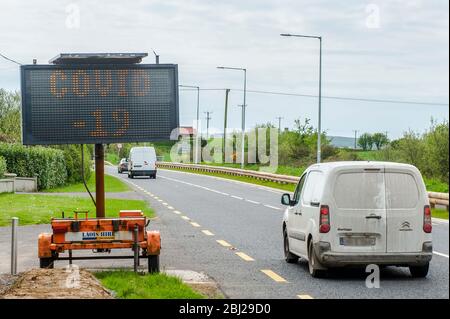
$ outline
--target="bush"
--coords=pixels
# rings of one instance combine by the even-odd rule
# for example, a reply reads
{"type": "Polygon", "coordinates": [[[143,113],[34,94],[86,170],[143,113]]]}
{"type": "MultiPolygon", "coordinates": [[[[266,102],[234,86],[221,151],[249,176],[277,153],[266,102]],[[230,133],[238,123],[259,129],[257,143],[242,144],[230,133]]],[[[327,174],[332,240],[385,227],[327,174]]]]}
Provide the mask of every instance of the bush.
{"type": "Polygon", "coordinates": [[[63,151],[44,147],[28,147],[17,144],[12,144],[0,143],[0,155],[6,159],[7,171],[22,177],[37,177],[38,185],[38,189],[53,188],[65,184],[67,179],[67,175],[65,159],[63,151]]]}
{"type": "Polygon", "coordinates": [[[6,161],[1,155],[0,158],[0,178],[4,177],[4,173],[6,172],[6,161]]]}
{"type": "MultiPolygon", "coordinates": [[[[70,184],[75,183],[82,182],[81,165],[81,149],[79,145],[61,145],[59,146],[53,146],[56,148],[63,151],[66,166],[67,178],[66,183],[70,184]]],[[[88,147],[84,145],[84,169],[85,179],[88,180],[91,175],[91,153],[88,147]]]]}

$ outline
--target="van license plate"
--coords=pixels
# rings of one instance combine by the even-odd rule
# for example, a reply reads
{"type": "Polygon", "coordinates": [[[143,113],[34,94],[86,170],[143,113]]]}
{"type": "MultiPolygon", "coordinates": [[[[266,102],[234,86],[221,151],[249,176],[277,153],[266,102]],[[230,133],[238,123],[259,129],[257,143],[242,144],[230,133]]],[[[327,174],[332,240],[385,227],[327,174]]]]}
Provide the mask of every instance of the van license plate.
{"type": "Polygon", "coordinates": [[[376,238],[372,237],[340,237],[340,245],[347,246],[375,246],[376,244],[376,238]]]}

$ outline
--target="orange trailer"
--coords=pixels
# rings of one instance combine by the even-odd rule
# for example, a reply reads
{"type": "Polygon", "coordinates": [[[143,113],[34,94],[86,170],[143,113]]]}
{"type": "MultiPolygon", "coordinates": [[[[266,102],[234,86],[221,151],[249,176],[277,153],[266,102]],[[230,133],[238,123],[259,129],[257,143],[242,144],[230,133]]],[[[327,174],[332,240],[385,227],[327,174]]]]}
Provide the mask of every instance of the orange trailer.
{"type": "Polygon", "coordinates": [[[161,246],[160,235],[158,231],[146,231],[149,221],[140,210],[136,211],[120,211],[119,218],[88,218],[88,212],[75,212],[73,218],[52,218],[51,223],[53,233],[40,233],[38,241],[38,253],[41,268],[53,268],[55,260],[68,260],[70,264],[74,260],[99,259],[134,259],[134,268],[136,272],[139,263],[139,259],[144,258],[148,259],[148,272],[159,272],[159,257],[161,246]],[[113,249],[129,249],[133,251],[133,255],[123,256],[73,256],[71,251],[78,250],[90,250],[101,253],[110,252],[113,249]],[[60,255],[68,251],[68,256],[62,256],[60,255]],[[84,217],[80,218],[79,214],[84,214],[84,217]]]}

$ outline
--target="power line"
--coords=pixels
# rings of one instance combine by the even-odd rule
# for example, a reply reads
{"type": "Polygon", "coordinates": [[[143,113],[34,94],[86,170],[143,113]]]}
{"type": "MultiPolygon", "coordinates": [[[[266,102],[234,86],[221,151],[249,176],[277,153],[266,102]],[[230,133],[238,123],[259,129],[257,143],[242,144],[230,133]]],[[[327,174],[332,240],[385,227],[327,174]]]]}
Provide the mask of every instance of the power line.
{"type": "Polygon", "coordinates": [[[0,52],[0,57],[1,57],[6,60],[14,63],[18,65],[22,65],[22,64],[6,56],[1,53],[0,52]]]}
{"type": "MultiPolygon", "coordinates": [[[[354,101],[376,103],[382,103],[405,104],[416,105],[439,106],[449,106],[449,103],[424,102],[418,101],[394,100],[388,99],[381,99],[359,98],[350,97],[332,96],[322,96],[323,99],[339,100],[348,101],[354,101]]],[[[273,95],[294,96],[301,97],[314,98],[318,98],[318,95],[309,94],[291,93],[285,92],[281,92],[258,90],[247,90],[247,92],[252,93],[266,94],[273,95]]],[[[226,89],[214,88],[203,88],[200,90],[209,91],[221,91],[226,89]]],[[[236,91],[244,91],[241,89],[230,89],[236,91]]]]}

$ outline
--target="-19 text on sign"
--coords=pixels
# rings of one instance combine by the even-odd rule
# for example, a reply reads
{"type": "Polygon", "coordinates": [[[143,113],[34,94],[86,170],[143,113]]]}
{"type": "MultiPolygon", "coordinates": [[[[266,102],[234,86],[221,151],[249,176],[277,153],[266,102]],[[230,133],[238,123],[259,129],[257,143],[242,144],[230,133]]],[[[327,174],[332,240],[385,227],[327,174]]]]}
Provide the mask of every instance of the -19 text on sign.
{"type": "Polygon", "coordinates": [[[150,65],[112,65],[90,64],[88,65],[27,65],[21,67],[22,95],[23,143],[27,145],[42,144],[89,144],[169,140],[172,130],[179,126],[177,65],[168,64],[150,65]]]}

